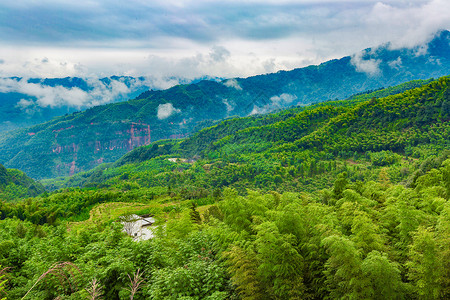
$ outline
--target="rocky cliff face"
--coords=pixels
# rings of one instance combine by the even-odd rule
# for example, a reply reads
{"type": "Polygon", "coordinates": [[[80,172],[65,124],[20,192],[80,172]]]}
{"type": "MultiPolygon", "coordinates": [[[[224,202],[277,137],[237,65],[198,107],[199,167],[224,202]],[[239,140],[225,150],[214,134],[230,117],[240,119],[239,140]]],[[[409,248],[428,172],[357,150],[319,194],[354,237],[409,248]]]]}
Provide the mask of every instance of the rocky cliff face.
{"type": "MultiPolygon", "coordinates": [[[[151,130],[150,125],[142,123],[137,123],[126,121],[121,122],[91,123],[84,125],[73,125],[52,130],[50,137],[46,131],[36,133],[28,131],[27,135],[37,139],[44,138],[44,136],[48,136],[47,146],[45,152],[40,159],[49,162],[47,171],[51,172],[52,176],[59,176],[72,175],[78,172],[90,169],[104,162],[109,162],[114,161],[127,152],[137,147],[150,144],[151,142],[151,130]]],[[[41,176],[32,170],[32,165],[38,163],[32,159],[27,162],[21,163],[22,168],[29,170],[36,178],[41,176]]],[[[27,151],[35,143],[27,143],[31,146],[26,145],[23,151],[27,151]]]]}

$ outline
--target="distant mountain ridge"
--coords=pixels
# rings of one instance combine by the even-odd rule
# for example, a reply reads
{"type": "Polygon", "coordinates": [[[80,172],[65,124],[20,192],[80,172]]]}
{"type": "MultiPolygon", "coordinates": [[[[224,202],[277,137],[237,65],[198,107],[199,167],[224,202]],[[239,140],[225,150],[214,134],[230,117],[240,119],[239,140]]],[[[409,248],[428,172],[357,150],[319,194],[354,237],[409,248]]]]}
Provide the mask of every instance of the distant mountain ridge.
{"type": "Polygon", "coordinates": [[[238,78],[219,81],[202,81],[192,84],[178,85],[166,90],[148,91],[129,101],[94,107],[82,112],[73,113],[30,128],[0,134],[0,162],[9,167],[21,169],[34,178],[48,178],[72,174],[90,169],[101,163],[114,161],[133,148],[161,139],[185,137],[196,130],[210,124],[214,121],[233,116],[245,116],[267,112],[291,106],[322,102],[331,99],[344,99],[354,94],[386,86],[390,86],[411,80],[442,76],[450,74],[450,32],[441,30],[428,44],[412,49],[390,50],[389,45],[365,50],[358,54],[326,62],[320,65],[245,78],[238,78]]]}

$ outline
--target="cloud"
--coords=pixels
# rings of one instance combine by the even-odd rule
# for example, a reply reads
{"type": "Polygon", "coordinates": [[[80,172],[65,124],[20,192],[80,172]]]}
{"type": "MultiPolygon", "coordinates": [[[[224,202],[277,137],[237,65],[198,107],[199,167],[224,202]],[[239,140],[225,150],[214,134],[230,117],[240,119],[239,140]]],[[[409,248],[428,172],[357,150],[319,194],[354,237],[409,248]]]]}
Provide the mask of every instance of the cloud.
{"type": "Polygon", "coordinates": [[[366,25],[374,31],[377,30],[381,33],[389,33],[392,47],[395,49],[403,47],[412,48],[430,40],[433,34],[442,29],[446,29],[450,28],[450,18],[448,13],[450,10],[450,2],[446,0],[423,0],[421,1],[410,1],[404,2],[400,1],[388,2],[377,2],[367,16],[366,21],[366,25]]]}
{"type": "Polygon", "coordinates": [[[114,102],[117,98],[126,96],[134,89],[135,89],[143,84],[137,81],[131,82],[130,87],[120,80],[110,80],[110,82],[101,81],[100,79],[90,78],[86,79],[88,89],[86,91],[76,87],[68,88],[60,85],[52,86],[45,85],[40,83],[30,82],[26,79],[6,78],[0,78],[0,93],[6,93],[13,92],[23,94],[29,96],[29,99],[23,99],[17,104],[19,108],[28,109],[34,105],[38,107],[59,107],[66,106],[79,108],[88,107],[114,102]]]}
{"type": "Polygon", "coordinates": [[[226,107],[227,113],[231,112],[235,107],[235,103],[231,101],[228,101],[228,99],[222,99],[222,101],[225,105],[226,107]]]}
{"type": "Polygon", "coordinates": [[[17,104],[16,106],[21,108],[24,109],[25,109],[31,106],[33,106],[36,104],[33,101],[24,99],[21,99],[17,104]]]}
{"type": "Polygon", "coordinates": [[[351,58],[350,63],[355,67],[356,71],[360,72],[365,73],[370,76],[374,76],[379,74],[381,70],[380,71],[379,66],[381,62],[381,60],[373,59],[364,59],[365,51],[361,51],[356,54],[354,54],[351,58]]]}
{"type": "Polygon", "coordinates": [[[180,113],[181,111],[180,109],[176,109],[172,104],[173,103],[167,103],[163,104],[160,104],[157,109],[157,116],[159,120],[162,120],[167,118],[176,113],[180,113]]]}
{"type": "Polygon", "coordinates": [[[242,88],[239,83],[238,83],[236,79],[228,79],[230,80],[223,81],[223,84],[228,87],[233,88],[240,91],[241,89],[242,91],[242,88]]]}
{"type": "Polygon", "coordinates": [[[401,57],[396,58],[398,59],[388,62],[389,67],[391,67],[393,69],[398,69],[402,66],[402,62],[401,57]]]}
{"type": "Polygon", "coordinates": [[[268,104],[261,107],[254,105],[253,109],[248,115],[265,114],[269,113],[278,108],[280,107],[278,106],[275,107],[275,106],[268,104]]]}
{"type": "Polygon", "coordinates": [[[35,102],[31,100],[21,99],[16,105],[16,107],[20,109],[29,115],[32,115],[40,111],[39,107],[38,106],[35,102]]]}
{"type": "Polygon", "coordinates": [[[261,107],[256,105],[254,105],[253,109],[250,113],[249,115],[259,114],[263,114],[268,113],[274,110],[286,107],[290,105],[293,101],[297,99],[297,96],[291,94],[285,93],[276,96],[272,96],[270,99],[271,102],[261,107]]]}
{"type": "Polygon", "coordinates": [[[221,46],[213,46],[210,53],[210,58],[211,58],[213,62],[221,62],[225,61],[229,56],[230,58],[230,53],[225,47],[221,46]]]}
{"type": "Polygon", "coordinates": [[[226,78],[243,77],[315,64],[354,53],[362,49],[393,41],[392,48],[414,47],[430,39],[437,30],[450,28],[450,0],[395,0],[389,1],[369,0],[365,1],[311,0],[222,1],[214,0],[156,0],[152,1],[130,0],[125,4],[119,1],[99,1],[83,0],[68,2],[56,0],[0,1],[0,57],[5,60],[0,71],[0,76],[51,77],[76,76],[80,77],[126,75],[154,77],[161,87],[171,86],[166,81],[171,78],[195,78],[207,76],[226,78]]]}
{"type": "Polygon", "coordinates": [[[269,99],[274,103],[279,104],[289,104],[293,102],[293,101],[297,99],[297,96],[285,93],[282,94],[278,96],[274,96],[269,99]]]}
{"type": "Polygon", "coordinates": [[[130,1],[125,6],[122,2],[81,0],[74,3],[63,3],[59,1],[25,1],[18,5],[7,3],[0,3],[0,10],[6,16],[14,16],[16,22],[0,21],[0,26],[5,29],[0,32],[0,36],[6,39],[30,43],[41,42],[65,44],[70,43],[84,43],[104,45],[114,42],[122,44],[157,45],[156,40],[169,36],[204,43],[213,43],[225,38],[236,37],[255,40],[268,40],[288,36],[295,33],[303,26],[308,26],[314,18],[321,15],[320,10],[328,10],[342,7],[339,3],[330,3],[330,1],[262,1],[258,2],[248,1],[130,1]]]}

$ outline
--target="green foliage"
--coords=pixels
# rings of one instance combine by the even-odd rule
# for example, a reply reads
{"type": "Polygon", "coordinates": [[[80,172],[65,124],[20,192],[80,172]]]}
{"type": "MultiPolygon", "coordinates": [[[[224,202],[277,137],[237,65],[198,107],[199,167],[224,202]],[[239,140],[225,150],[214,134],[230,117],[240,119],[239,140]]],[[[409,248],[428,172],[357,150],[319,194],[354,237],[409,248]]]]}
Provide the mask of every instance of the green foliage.
{"type": "Polygon", "coordinates": [[[371,251],[361,264],[361,270],[366,282],[365,293],[369,299],[400,299],[407,292],[406,285],[402,280],[400,271],[397,264],[390,261],[389,260],[386,254],[383,254],[377,251],[371,251]]]}
{"type": "Polygon", "coordinates": [[[323,239],[322,244],[326,249],[329,257],[325,265],[325,270],[324,272],[327,278],[325,282],[330,293],[330,298],[334,299],[339,298],[353,298],[357,299],[366,297],[363,287],[364,284],[361,272],[361,258],[359,252],[353,243],[347,238],[335,235],[332,235],[323,239]]]}
{"type": "Polygon", "coordinates": [[[257,261],[254,252],[247,250],[235,245],[229,251],[224,253],[229,265],[228,270],[232,275],[231,279],[233,283],[237,288],[239,293],[243,299],[247,300],[258,299],[268,299],[267,295],[264,295],[262,284],[258,281],[257,272],[257,261]]]}
{"type": "MultiPolygon", "coordinates": [[[[4,269],[0,271],[3,271],[1,272],[0,273],[0,297],[2,297],[2,296],[4,292],[5,285],[7,282],[7,280],[3,278],[6,276],[3,274],[2,274],[4,269]]],[[[0,299],[2,300],[6,300],[6,298],[2,298],[0,299]]],[[[1,269],[1,264],[0,267],[1,269]]]]}
{"type": "Polygon", "coordinates": [[[391,165],[399,161],[401,157],[400,155],[396,154],[391,151],[379,151],[381,152],[371,153],[369,151],[369,156],[371,161],[374,166],[384,166],[391,165]]]}
{"type": "Polygon", "coordinates": [[[295,247],[296,241],[295,236],[288,234],[280,234],[276,225],[271,222],[265,222],[256,226],[257,233],[255,243],[257,253],[256,258],[259,264],[257,275],[261,278],[261,282],[272,295],[270,298],[301,298],[303,291],[302,281],[303,265],[303,259],[295,247]]]}
{"type": "Polygon", "coordinates": [[[36,196],[44,192],[44,189],[42,185],[27,176],[22,172],[18,170],[11,169],[7,169],[2,165],[0,163],[0,199],[8,201],[16,200],[21,198],[32,197],[36,196]]]}
{"type": "MultiPolygon", "coordinates": [[[[358,299],[445,298],[449,292],[448,272],[450,217],[449,202],[436,196],[446,196],[445,179],[442,175],[448,166],[446,161],[440,168],[430,170],[417,178],[415,189],[383,182],[350,182],[345,178],[353,176],[350,169],[346,176],[341,175],[327,191],[331,196],[341,184],[341,198],[325,204],[319,194],[283,193],[264,193],[248,190],[246,195],[241,195],[234,189],[224,189],[218,203],[205,209],[201,206],[194,207],[190,199],[178,204],[179,211],[159,215],[160,221],[155,229],[155,238],[147,241],[133,242],[118,223],[81,223],[76,226],[67,224],[61,225],[36,225],[26,219],[8,218],[0,221],[0,263],[11,268],[8,277],[8,298],[20,298],[30,289],[40,276],[56,263],[70,260],[84,275],[72,278],[73,290],[64,285],[51,276],[35,285],[27,297],[35,298],[80,297],[93,278],[97,278],[105,298],[121,299],[130,295],[128,274],[142,269],[146,283],[133,299],[183,299],[245,299],[354,298],[358,299]],[[198,223],[199,214],[205,222],[198,223]]],[[[61,194],[100,199],[106,194],[92,191],[72,190],[51,194],[48,198],[61,194]]],[[[170,196],[165,195],[152,200],[165,206],[170,196]]],[[[60,215],[58,222],[64,222],[60,215]]]]}
{"type": "Polygon", "coordinates": [[[64,188],[32,198],[0,203],[0,264],[9,267],[8,282],[4,287],[11,299],[21,298],[32,287],[29,299],[79,298],[85,296],[93,279],[97,279],[106,299],[130,298],[128,274],[141,270],[146,283],[133,297],[137,299],[380,299],[445,299],[450,297],[450,205],[450,164],[448,148],[448,120],[441,118],[440,103],[446,94],[449,78],[442,78],[418,89],[385,98],[302,107],[266,116],[227,120],[182,141],[165,141],[132,151],[119,162],[65,179],[49,183],[64,188]],[[120,215],[137,212],[155,215],[157,222],[151,227],[154,237],[146,241],[135,241],[123,231],[123,225],[117,222],[120,215]],[[80,277],[69,275],[74,290],[51,277],[34,284],[47,269],[60,262],[71,262],[84,274],[80,277]]]}
{"type": "Polygon", "coordinates": [[[408,275],[414,286],[416,292],[422,299],[441,299],[442,287],[441,283],[443,276],[443,267],[441,255],[439,251],[438,245],[435,239],[433,232],[422,227],[420,227],[414,235],[413,240],[408,253],[408,260],[407,265],[409,270],[408,275]]]}

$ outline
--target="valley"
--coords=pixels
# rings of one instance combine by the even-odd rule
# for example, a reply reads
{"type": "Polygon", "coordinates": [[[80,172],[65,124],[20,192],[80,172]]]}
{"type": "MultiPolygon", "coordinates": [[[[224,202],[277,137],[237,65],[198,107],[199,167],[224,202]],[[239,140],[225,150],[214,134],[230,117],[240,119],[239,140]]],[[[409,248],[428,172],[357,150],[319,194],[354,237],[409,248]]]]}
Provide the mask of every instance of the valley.
{"type": "MultiPolygon", "coordinates": [[[[138,293],[143,298],[161,299],[191,295],[202,298],[256,297],[262,299],[308,297],[368,297],[372,294],[417,297],[427,291],[446,296],[446,267],[449,206],[450,112],[450,78],[443,77],[436,80],[411,82],[392,88],[354,96],[348,99],[289,109],[270,114],[228,119],[205,128],[187,138],[176,140],[161,140],[145,145],[149,138],[146,124],[115,124],[128,127],[134,139],[123,145],[144,142],[114,163],[102,164],[89,171],[66,177],[41,181],[48,191],[34,198],[1,202],[2,266],[15,266],[14,270],[5,272],[8,279],[8,297],[19,298],[47,267],[47,261],[69,261],[83,272],[77,275],[67,266],[58,271],[66,275],[65,283],[81,287],[72,292],[53,280],[51,275],[30,293],[36,297],[52,297],[56,294],[64,294],[74,299],[88,295],[89,278],[98,278],[104,287],[104,295],[110,299],[126,294],[127,279],[118,279],[116,274],[131,274],[133,269],[141,270],[151,284],[144,284],[138,293]],[[135,242],[125,234],[118,220],[128,214],[151,214],[156,220],[153,239],[135,242]],[[33,274],[26,285],[19,284],[20,275],[33,274]],[[390,281],[388,289],[383,283],[387,275],[390,281]],[[433,277],[421,272],[418,268],[425,268],[433,277]],[[15,256],[18,250],[29,255],[15,256]],[[345,282],[349,288],[342,288],[339,282],[345,282]]],[[[70,138],[71,128],[66,127],[53,135],[70,138]]],[[[57,150],[72,155],[80,152],[74,147],[57,150]]],[[[101,152],[102,144],[95,144],[101,152]]]]}
{"type": "MultiPolygon", "coordinates": [[[[8,76],[9,85],[22,86],[23,94],[0,87],[0,116],[4,117],[0,130],[0,299],[138,299],[226,300],[230,299],[450,299],[450,31],[440,30],[423,44],[389,43],[315,65],[246,77],[209,76],[158,90],[149,90],[143,77],[113,76],[100,79],[102,87],[78,77],[29,79],[8,76]],[[55,88],[66,104],[33,111],[47,97],[22,98],[33,93],[23,87],[36,84],[41,89],[55,88]],[[68,100],[87,101],[77,108],[66,105],[68,100]]],[[[197,54],[194,59],[180,59],[189,69],[225,67],[232,54],[224,47],[214,46],[208,56],[197,54]]],[[[156,57],[146,54],[138,63],[155,63],[156,57]]],[[[180,68],[176,63],[161,60],[165,69],[180,68]]],[[[122,69],[133,65],[128,56],[119,65],[122,69]]],[[[389,8],[384,4],[376,4],[373,11],[389,8]]],[[[42,59],[39,64],[46,66],[52,60],[42,59]]],[[[0,65],[10,66],[7,60],[0,59],[0,65]]],[[[146,53],[130,51],[129,56],[146,53]]],[[[190,23],[176,18],[186,27],[190,23]]],[[[133,11],[133,20],[140,13],[133,11]]]]}

